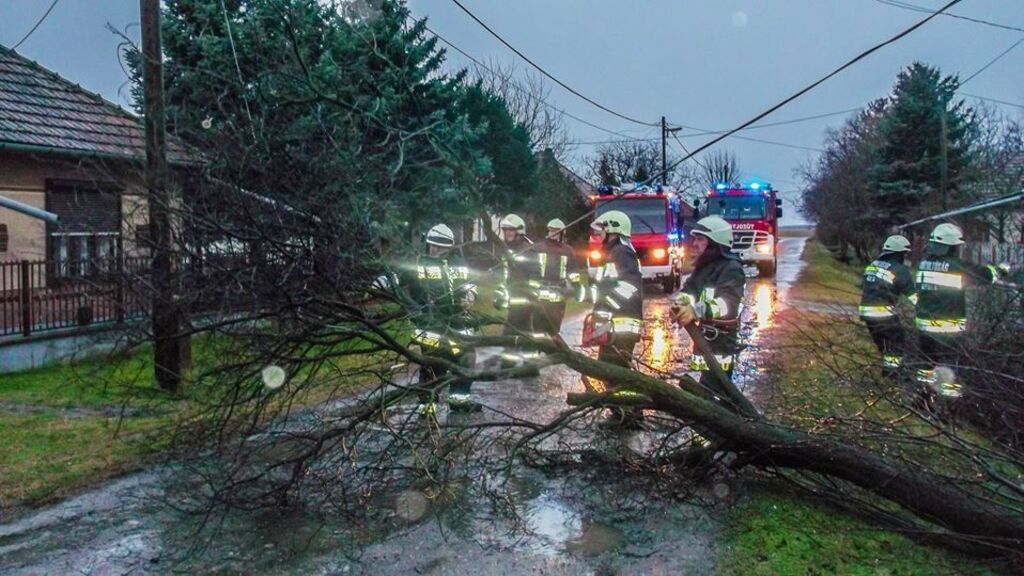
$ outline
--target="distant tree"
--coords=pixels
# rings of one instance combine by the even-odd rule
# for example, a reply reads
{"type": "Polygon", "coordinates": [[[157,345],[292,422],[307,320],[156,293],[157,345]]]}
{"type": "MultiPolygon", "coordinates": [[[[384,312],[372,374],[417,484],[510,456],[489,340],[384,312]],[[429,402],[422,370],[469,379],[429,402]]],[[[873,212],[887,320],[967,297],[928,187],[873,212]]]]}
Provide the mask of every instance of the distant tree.
{"type": "Polygon", "coordinates": [[[845,261],[870,259],[876,249],[879,239],[887,230],[878,226],[880,221],[871,209],[868,171],[875,165],[881,137],[878,126],[886,105],[885,100],[878,100],[849,120],[841,128],[827,132],[824,153],[802,171],[806,186],[803,191],[801,210],[806,217],[816,223],[816,236],[840,259],[845,261]]]}
{"type": "Polygon", "coordinates": [[[550,96],[551,89],[540,76],[529,71],[520,72],[514,64],[505,64],[496,60],[491,60],[483,66],[475,66],[472,70],[472,75],[485,91],[502,99],[515,122],[528,132],[530,148],[537,154],[549,149],[559,161],[565,162],[570,147],[568,131],[565,125],[563,114],[547,103],[550,96]]]}
{"type": "Polygon", "coordinates": [[[694,188],[694,177],[687,164],[679,162],[677,156],[670,154],[667,159],[668,174],[662,179],[662,162],[661,149],[658,143],[638,140],[605,144],[598,147],[595,154],[585,160],[587,175],[595,182],[606,185],[617,185],[637,182],[644,183],[659,183],[663,180],[670,185],[682,190],[690,190],[694,188]]]}
{"type": "Polygon", "coordinates": [[[723,149],[717,149],[706,155],[702,162],[702,182],[705,188],[713,188],[717,183],[738,184],[742,177],[735,154],[730,151],[723,149]]]}
{"type": "MultiPolygon", "coordinates": [[[[575,183],[568,178],[553,151],[549,149],[538,154],[537,171],[538,192],[529,207],[529,212],[532,216],[530,224],[533,231],[543,234],[547,221],[557,217],[568,223],[585,214],[589,208],[575,183]]],[[[572,241],[584,240],[589,233],[586,224],[568,228],[567,237],[572,241]]]]}
{"type": "Polygon", "coordinates": [[[956,76],[943,76],[937,68],[916,62],[899,73],[884,115],[878,127],[881,140],[877,162],[870,170],[871,206],[884,227],[903,223],[917,216],[941,210],[960,203],[962,190],[971,160],[972,144],[976,135],[973,110],[955,96],[960,83],[956,76]]]}

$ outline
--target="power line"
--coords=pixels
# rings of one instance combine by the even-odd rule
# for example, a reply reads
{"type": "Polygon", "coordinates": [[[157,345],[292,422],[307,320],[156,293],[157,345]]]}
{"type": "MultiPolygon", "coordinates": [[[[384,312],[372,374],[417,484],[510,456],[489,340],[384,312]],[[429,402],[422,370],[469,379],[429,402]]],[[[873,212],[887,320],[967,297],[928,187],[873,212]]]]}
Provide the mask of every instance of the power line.
{"type": "Polygon", "coordinates": [[[1018,108],[1024,109],[1024,105],[1003,100],[962,92],[957,93],[968,97],[974,98],[985,101],[988,101],[1000,104],[1018,108]]]}
{"type": "MultiPolygon", "coordinates": [[[[746,128],[743,130],[751,130],[778,126],[791,124],[814,120],[829,117],[848,114],[859,111],[863,108],[858,107],[856,108],[851,108],[838,111],[780,121],[754,125],[746,128]]],[[[696,134],[691,134],[688,136],[698,136],[720,134],[727,132],[726,130],[709,130],[692,127],[688,128],[701,131],[696,134]]]]}
{"type": "Polygon", "coordinates": [[[693,160],[706,172],[710,174],[711,172],[710,168],[705,164],[698,158],[694,156],[680,139],[678,135],[674,132],[671,133],[675,141],[682,149],[685,154],[692,157],[693,160]]]}
{"type": "MultiPolygon", "coordinates": [[[[999,23],[981,19],[954,14],[946,12],[942,15],[952,18],[968,21],[979,24],[1002,29],[1024,32],[1024,28],[999,23]]],[[[921,13],[933,13],[930,8],[896,0],[875,0],[876,2],[894,7],[921,13]]]]}
{"type": "MultiPolygon", "coordinates": [[[[643,141],[646,139],[632,138],[626,134],[601,126],[574,115],[560,108],[551,104],[541,97],[536,97],[540,102],[551,109],[583,124],[607,133],[623,138],[622,142],[635,141],[643,141]]],[[[496,74],[494,70],[489,67],[481,61],[462,49],[428,26],[425,26],[425,29],[447,45],[472,62],[476,65],[492,74],[496,74]]],[[[524,93],[529,92],[514,80],[510,85],[515,89],[524,93]]]]}
{"type": "MultiPolygon", "coordinates": [[[[751,130],[798,123],[860,111],[863,108],[850,108],[843,110],[774,122],[759,124],[747,127],[743,130],[751,130]]],[[[649,138],[647,139],[612,140],[586,141],[574,141],[569,143],[576,145],[591,145],[625,143],[636,141],[657,141],[659,138],[649,138]]],[[[688,129],[697,131],[683,136],[687,138],[727,133],[727,130],[710,130],[689,126],[681,126],[688,129]]],[[[808,149],[820,152],[820,149],[805,147],[781,142],[747,137],[748,140],[775,145],[808,149]]],[[[734,137],[741,138],[739,135],[734,137]]]]}
{"type": "Polygon", "coordinates": [[[960,87],[961,87],[982,73],[1021,44],[1024,43],[1024,37],[1022,37],[1013,44],[960,83],[960,87]]]}
{"type": "Polygon", "coordinates": [[[513,46],[466,7],[458,0],[452,0],[452,2],[494,37],[521,58],[541,73],[566,90],[596,107],[604,111],[620,118],[636,124],[654,127],[660,126],[661,124],[642,121],[633,117],[616,111],[584,95],[557,78],[551,74],[513,46]]]}
{"type": "Polygon", "coordinates": [[[47,18],[60,0],[54,0],[46,11],[36,23],[12,48],[12,50],[17,50],[40,26],[47,18]]]}
{"type": "Polygon", "coordinates": [[[951,7],[961,2],[963,0],[952,0],[941,8],[919,22],[888,39],[862,52],[823,77],[776,104],[735,128],[725,133],[720,135],[699,147],[692,153],[676,162],[678,164],[742,130],[747,127],[752,125],[807,93],[861,60],[884,47],[896,42],[905,37],[951,7]]]}

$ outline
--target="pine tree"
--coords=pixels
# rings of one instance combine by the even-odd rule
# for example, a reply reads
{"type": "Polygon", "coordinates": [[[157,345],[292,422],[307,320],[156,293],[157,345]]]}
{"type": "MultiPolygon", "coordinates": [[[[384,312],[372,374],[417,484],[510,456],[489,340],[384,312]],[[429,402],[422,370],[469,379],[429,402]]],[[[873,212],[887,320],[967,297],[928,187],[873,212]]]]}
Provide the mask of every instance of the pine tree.
{"type": "Polygon", "coordinates": [[[879,128],[882,145],[878,148],[876,164],[870,170],[871,203],[877,217],[883,225],[903,223],[923,213],[936,211],[955,204],[959,197],[965,171],[969,163],[972,138],[974,134],[972,110],[961,100],[954,100],[960,82],[956,76],[943,77],[937,68],[916,62],[900,73],[879,128]]]}

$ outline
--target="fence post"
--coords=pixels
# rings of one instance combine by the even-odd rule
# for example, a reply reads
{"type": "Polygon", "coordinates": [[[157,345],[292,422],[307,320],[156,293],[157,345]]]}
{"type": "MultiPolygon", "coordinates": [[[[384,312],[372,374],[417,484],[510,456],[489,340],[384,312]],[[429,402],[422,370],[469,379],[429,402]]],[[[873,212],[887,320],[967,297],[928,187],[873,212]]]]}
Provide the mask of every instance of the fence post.
{"type": "Polygon", "coordinates": [[[125,286],[126,282],[125,273],[125,254],[120,236],[118,236],[116,253],[115,306],[115,320],[117,324],[123,324],[125,317],[125,286]]]}
{"type": "Polygon", "coordinates": [[[20,296],[22,329],[23,335],[27,337],[31,335],[32,327],[31,293],[30,270],[30,262],[27,260],[20,260],[20,296]]]}

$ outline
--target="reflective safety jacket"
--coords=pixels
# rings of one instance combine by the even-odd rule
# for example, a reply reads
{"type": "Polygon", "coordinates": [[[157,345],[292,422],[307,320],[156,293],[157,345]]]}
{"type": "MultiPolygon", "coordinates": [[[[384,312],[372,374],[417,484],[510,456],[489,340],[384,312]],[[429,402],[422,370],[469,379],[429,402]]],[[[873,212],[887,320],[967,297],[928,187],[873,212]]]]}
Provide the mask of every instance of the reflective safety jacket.
{"type": "Polygon", "coordinates": [[[502,279],[496,292],[495,304],[500,308],[523,306],[531,305],[531,291],[530,280],[539,280],[538,255],[532,248],[534,243],[524,236],[520,235],[514,242],[507,244],[507,251],[502,260],[502,279]]]}
{"type": "Polygon", "coordinates": [[[476,286],[471,282],[469,268],[458,258],[436,258],[424,255],[418,258],[412,266],[404,270],[399,279],[400,284],[408,287],[413,306],[411,317],[415,330],[413,340],[426,349],[443,347],[458,354],[458,347],[452,336],[456,334],[472,334],[472,328],[466,308],[476,297],[476,286]]]}
{"type": "Polygon", "coordinates": [[[859,309],[860,317],[867,321],[881,321],[897,319],[896,308],[901,297],[906,297],[913,303],[917,302],[916,290],[912,271],[902,262],[902,253],[884,253],[866,267],[863,274],[862,296],[859,309]]]}
{"type": "Polygon", "coordinates": [[[966,262],[951,254],[944,256],[926,255],[917,267],[915,279],[919,299],[915,321],[918,331],[941,336],[956,336],[965,332],[967,316],[965,290],[968,286],[993,283],[999,278],[999,272],[995,266],[981,266],[966,262]]]}
{"type": "Polygon", "coordinates": [[[573,249],[566,243],[549,238],[543,242],[535,245],[533,251],[536,255],[538,270],[538,278],[529,280],[533,295],[538,302],[564,302],[567,286],[571,285],[576,286],[578,290],[583,290],[583,277],[580,271],[581,265],[573,249]]]}
{"type": "MultiPolygon", "coordinates": [[[[738,335],[741,310],[745,288],[745,276],[740,258],[735,253],[718,250],[717,256],[705,261],[698,259],[697,266],[684,283],[679,293],[672,299],[693,305],[698,323],[716,355],[722,368],[728,370],[733,363],[733,355],[739,351],[738,335]]],[[[699,354],[694,354],[690,366],[696,370],[707,370],[704,360],[699,354]]]]}
{"type": "Polygon", "coordinates": [[[602,314],[610,316],[615,336],[633,335],[638,338],[642,334],[643,318],[643,298],[641,266],[635,250],[627,241],[616,239],[608,242],[605,263],[597,270],[594,280],[590,287],[590,295],[595,315],[602,314]]]}

